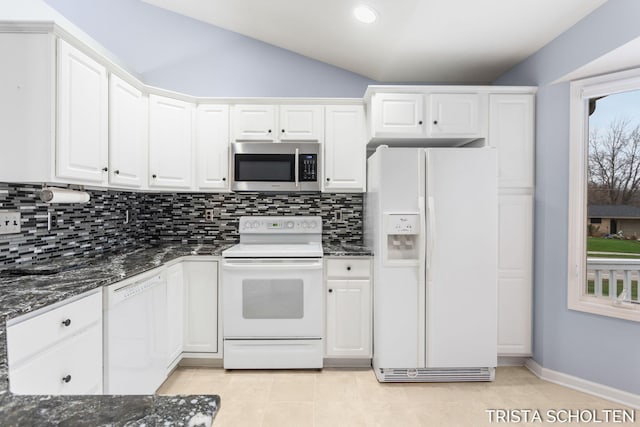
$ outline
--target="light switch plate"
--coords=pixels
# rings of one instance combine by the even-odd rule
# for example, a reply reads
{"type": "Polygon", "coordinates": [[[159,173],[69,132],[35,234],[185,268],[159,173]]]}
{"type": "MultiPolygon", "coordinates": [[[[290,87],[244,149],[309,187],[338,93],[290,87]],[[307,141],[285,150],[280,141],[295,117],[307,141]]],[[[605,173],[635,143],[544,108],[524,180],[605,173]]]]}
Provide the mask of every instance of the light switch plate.
{"type": "Polygon", "coordinates": [[[21,232],[21,213],[18,211],[0,211],[0,235],[5,234],[13,234],[21,232]]]}

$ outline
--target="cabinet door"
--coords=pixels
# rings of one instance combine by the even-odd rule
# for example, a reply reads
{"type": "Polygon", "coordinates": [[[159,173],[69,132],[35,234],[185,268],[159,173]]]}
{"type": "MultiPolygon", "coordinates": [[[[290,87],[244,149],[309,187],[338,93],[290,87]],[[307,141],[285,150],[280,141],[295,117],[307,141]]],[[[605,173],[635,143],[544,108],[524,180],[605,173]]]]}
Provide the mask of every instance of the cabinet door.
{"type": "Polygon", "coordinates": [[[214,189],[227,190],[229,183],[228,178],[229,151],[229,107],[225,105],[199,105],[196,114],[196,146],[197,168],[197,186],[202,189],[214,189]]]}
{"type": "Polygon", "coordinates": [[[364,116],[364,106],[326,106],[326,124],[324,170],[324,191],[330,191],[361,192],[365,191],[365,178],[366,148],[364,116]]]}
{"type": "Polygon", "coordinates": [[[107,130],[108,110],[108,81],[105,67],[59,38],[58,44],[57,119],[56,174],[58,178],[66,178],[86,182],[102,184],[106,183],[108,164],[107,130]]]}
{"type": "Polygon", "coordinates": [[[371,321],[370,280],[327,280],[327,299],[326,356],[355,357],[371,357],[371,321]]]}
{"type": "Polygon", "coordinates": [[[171,370],[181,354],[183,346],[184,316],[184,286],[183,265],[179,263],[167,269],[166,277],[167,283],[167,339],[168,343],[167,354],[167,367],[171,370]]]}
{"type": "Polygon", "coordinates": [[[111,73],[109,92],[109,182],[114,185],[138,188],[142,187],[145,174],[146,154],[146,110],[142,92],[115,75],[111,73]]]}
{"type": "Polygon", "coordinates": [[[424,95],[420,94],[402,94],[380,93],[373,95],[371,103],[372,115],[372,137],[424,137],[425,135],[423,122],[424,118],[424,95]]]}
{"type": "Polygon", "coordinates": [[[322,125],[323,121],[323,108],[320,106],[290,106],[285,105],[279,107],[279,129],[280,135],[279,139],[282,141],[322,141],[323,133],[323,129],[322,125]]]}
{"type": "Polygon", "coordinates": [[[429,132],[429,137],[473,137],[480,136],[480,125],[479,121],[480,105],[480,96],[477,94],[432,94],[430,97],[430,109],[429,132]]]}
{"type": "Polygon", "coordinates": [[[489,120],[489,145],[497,148],[498,154],[499,186],[504,188],[533,187],[534,171],[534,96],[529,94],[500,94],[498,95],[490,95],[489,120]]]}
{"type": "Polygon", "coordinates": [[[87,395],[102,394],[102,322],[98,321],[83,331],[68,339],[46,348],[26,363],[10,371],[10,387],[12,392],[16,394],[87,395]]]}
{"type": "Polygon", "coordinates": [[[276,123],[275,106],[271,105],[237,105],[233,107],[232,118],[234,132],[233,137],[235,141],[248,141],[252,140],[263,141],[275,141],[277,130],[276,123]]]}
{"type": "Polygon", "coordinates": [[[533,196],[529,194],[512,195],[499,195],[498,288],[498,354],[505,356],[531,356],[532,326],[532,260],[533,196]]]}
{"type": "Polygon", "coordinates": [[[192,104],[175,99],[153,95],[149,95],[149,168],[150,178],[149,187],[184,188],[189,188],[191,184],[192,158],[192,104]]]}
{"type": "Polygon", "coordinates": [[[218,353],[218,266],[216,261],[185,261],[184,265],[185,277],[185,322],[183,351],[201,353],[218,353]]]}

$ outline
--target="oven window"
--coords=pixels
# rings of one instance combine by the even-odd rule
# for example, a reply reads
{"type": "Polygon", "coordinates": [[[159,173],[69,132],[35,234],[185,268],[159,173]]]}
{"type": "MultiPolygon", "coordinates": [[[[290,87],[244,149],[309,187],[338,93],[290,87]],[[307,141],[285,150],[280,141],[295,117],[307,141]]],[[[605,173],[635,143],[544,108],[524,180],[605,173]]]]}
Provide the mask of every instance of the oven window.
{"type": "Polygon", "coordinates": [[[295,169],[295,156],[287,154],[235,154],[235,181],[278,182],[293,182],[295,169]]]}
{"type": "Polygon", "coordinates": [[[302,279],[245,279],[242,283],[242,304],[243,318],[248,319],[302,319],[304,315],[304,292],[302,279]]]}

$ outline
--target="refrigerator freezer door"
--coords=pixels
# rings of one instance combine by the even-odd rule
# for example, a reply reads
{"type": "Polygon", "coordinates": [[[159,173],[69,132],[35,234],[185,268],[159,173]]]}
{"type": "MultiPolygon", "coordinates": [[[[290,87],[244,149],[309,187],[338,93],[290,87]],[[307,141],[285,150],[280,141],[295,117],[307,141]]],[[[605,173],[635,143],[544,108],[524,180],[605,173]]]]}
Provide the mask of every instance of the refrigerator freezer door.
{"type": "MultiPolygon", "coordinates": [[[[417,213],[422,218],[420,203],[424,185],[424,150],[417,148],[379,148],[368,160],[368,185],[365,232],[375,254],[373,270],[374,276],[374,350],[373,365],[379,368],[416,368],[424,365],[423,344],[419,341],[424,339],[424,321],[420,322],[420,313],[424,313],[424,300],[419,300],[420,287],[424,288],[423,272],[423,250],[418,247],[419,259],[390,265],[384,261],[385,248],[388,242],[383,219],[385,213],[417,213]]],[[[420,222],[417,242],[424,242],[424,228],[420,222]]]]}
{"type": "Polygon", "coordinates": [[[426,345],[427,367],[439,368],[458,367],[495,367],[497,362],[497,166],[495,150],[486,148],[440,148],[426,150],[427,245],[426,249],[427,311],[427,340],[426,345]]]}

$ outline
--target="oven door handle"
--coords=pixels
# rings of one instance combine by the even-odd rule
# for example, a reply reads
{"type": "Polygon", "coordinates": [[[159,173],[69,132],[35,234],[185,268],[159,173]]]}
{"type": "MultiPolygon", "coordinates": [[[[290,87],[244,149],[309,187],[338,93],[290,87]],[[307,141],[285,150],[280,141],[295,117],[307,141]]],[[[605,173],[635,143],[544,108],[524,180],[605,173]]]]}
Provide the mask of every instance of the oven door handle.
{"type": "Polygon", "coordinates": [[[224,269],[231,270],[280,270],[284,269],[307,270],[317,270],[322,269],[322,261],[306,262],[269,263],[257,262],[246,263],[242,262],[224,261],[222,265],[224,269]]]}

